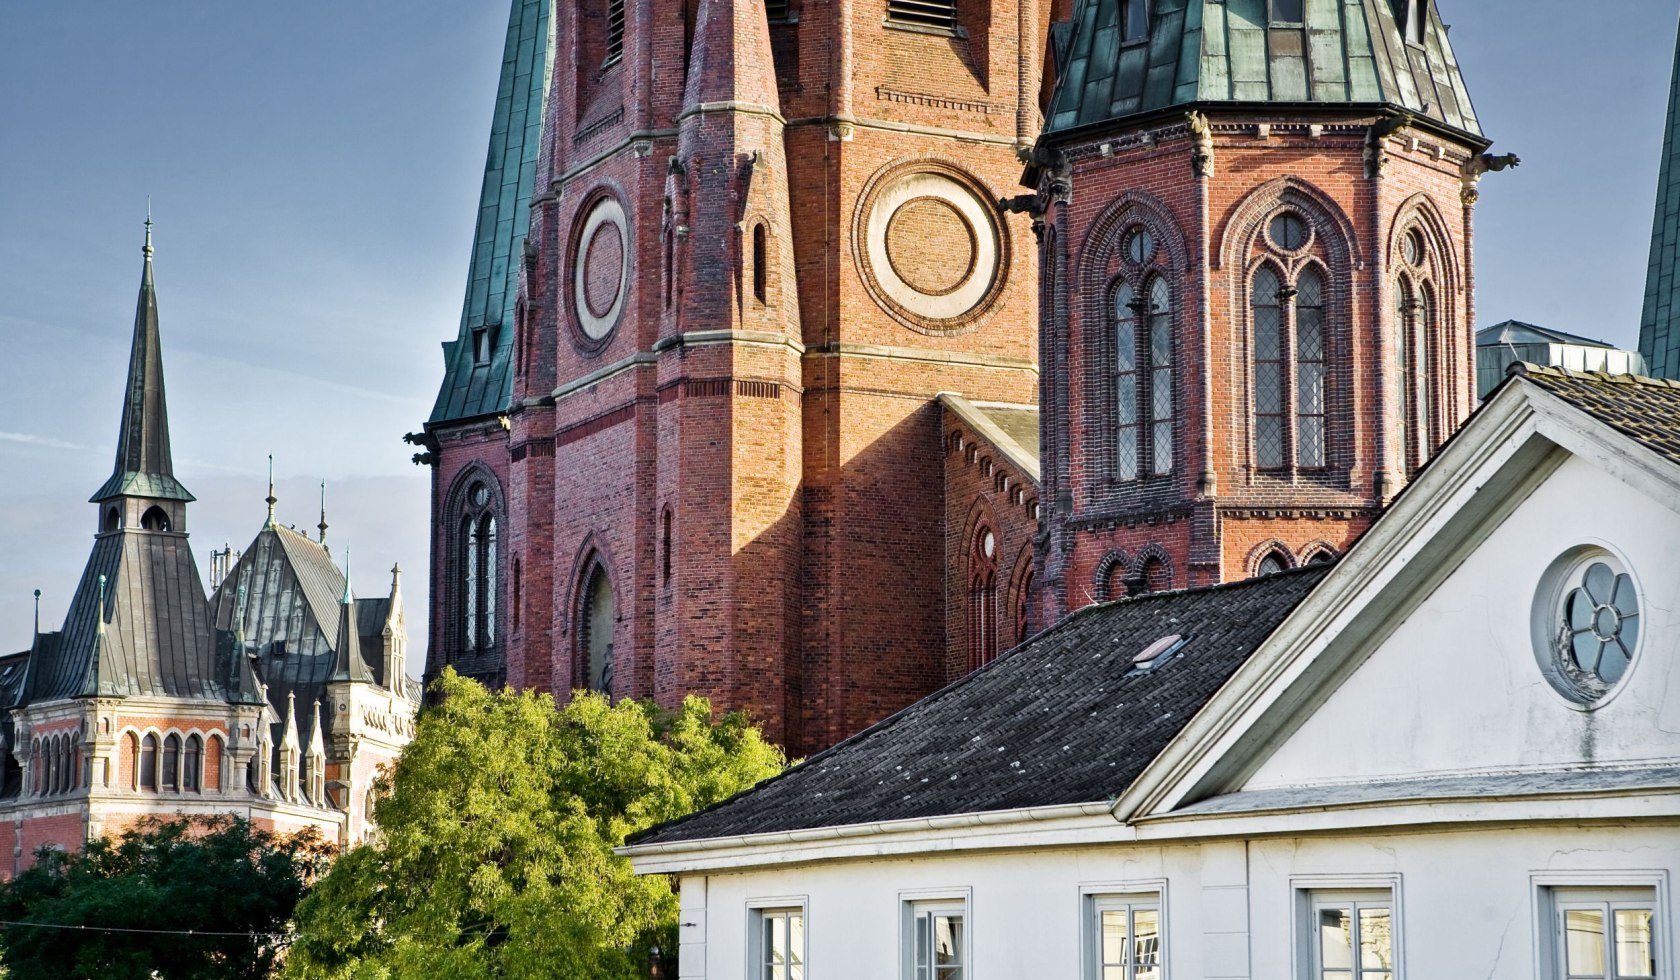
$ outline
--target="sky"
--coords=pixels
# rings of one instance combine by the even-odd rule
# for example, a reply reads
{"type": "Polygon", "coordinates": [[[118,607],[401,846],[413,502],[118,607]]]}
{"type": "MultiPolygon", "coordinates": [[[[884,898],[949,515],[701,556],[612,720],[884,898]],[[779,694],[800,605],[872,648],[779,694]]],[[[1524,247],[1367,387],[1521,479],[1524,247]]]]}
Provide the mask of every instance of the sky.
{"type": "MultiPolygon", "coordinates": [[[[226,542],[243,549],[264,520],[267,455],[274,454],[280,521],[312,530],[319,519],[319,483],[327,482],[329,545],[350,549],[358,594],[383,594],[400,562],[415,668],[424,652],[429,478],[400,437],[424,423],[443,373],[439,343],[456,334],[509,0],[299,0],[277,5],[198,0],[0,0],[0,436],[0,653],[28,647],[37,587],[44,628],[57,629],[88,553],[97,515],[85,499],[111,471],[149,196],[155,221],[156,275],[177,475],[197,497],[187,521],[200,567],[226,542]]],[[[1475,218],[1478,325],[1518,319],[1635,346],[1679,7],[1670,0],[1438,0],[1485,132],[1523,165],[1485,178],[1475,218]]]]}

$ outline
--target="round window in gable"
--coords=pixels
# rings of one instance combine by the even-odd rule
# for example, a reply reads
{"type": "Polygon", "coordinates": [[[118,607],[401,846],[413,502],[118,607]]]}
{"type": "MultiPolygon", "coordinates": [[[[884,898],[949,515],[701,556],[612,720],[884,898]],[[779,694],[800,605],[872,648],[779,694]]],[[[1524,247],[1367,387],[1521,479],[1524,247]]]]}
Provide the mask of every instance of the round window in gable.
{"type": "Polygon", "coordinates": [[[1589,547],[1574,550],[1555,561],[1543,576],[1534,604],[1533,627],[1535,654],[1545,676],[1559,693],[1578,705],[1591,707],[1603,702],[1630,672],[1639,648],[1642,606],[1638,586],[1623,561],[1603,549],[1589,547]]]}
{"type": "Polygon", "coordinates": [[[1156,246],[1152,233],[1145,227],[1139,226],[1132,230],[1126,241],[1126,255],[1132,263],[1140,265],[1145,264],[1152,260],[1155,254],[1156,246]]]}
{"type": "Polygon", "coordinates": [[[1305,247],[1311,240],[1311,228],[1301,215],[1294,211],[1284,211],[1272,218],[1268,228],[1268,233],[1272,243],[1277,248],[1286,252],[1296,252],[1305,247]]]}

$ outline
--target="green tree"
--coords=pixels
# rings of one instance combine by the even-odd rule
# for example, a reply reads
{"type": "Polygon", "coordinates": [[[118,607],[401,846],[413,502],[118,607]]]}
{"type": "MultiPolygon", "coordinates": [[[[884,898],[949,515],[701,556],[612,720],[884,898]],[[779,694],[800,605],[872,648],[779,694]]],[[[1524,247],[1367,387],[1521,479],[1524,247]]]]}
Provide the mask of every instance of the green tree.
{"type": "Polygon", "coordinates": [[[26,924],[0,927],[0,952],[9,980],[151,980],[200,980],[269,977],[276,972],[294,911],[310,881],[324,871],[332,850],[314,830],[286,837],[259,829],[240,817],[224,816],[146,820],[115,838],[97,839],[75,854],[42,848],[33,867],[0,887],[0,920],[26,924]]]}
{"type": "Polygon", "coordinates": [[[629,834],[719,801],[781,770],[784,757],[738,714],[714,724],[709,703],[694,696],[669,715],[646,704],[581,693],[559,709],[548,694],[492,692],[447,670],[434,689],[440,701],[421,714],[416,734],[380,787],[378,838],[342,858],[299,908],[297,941],[287,963],[288,975],[299,978],[378,980],[494,978],[611,978],[643,976],[651,944],[674,950],[678,903],[667,879],[634,876],[627,860],[611,853],[629,834]]]}

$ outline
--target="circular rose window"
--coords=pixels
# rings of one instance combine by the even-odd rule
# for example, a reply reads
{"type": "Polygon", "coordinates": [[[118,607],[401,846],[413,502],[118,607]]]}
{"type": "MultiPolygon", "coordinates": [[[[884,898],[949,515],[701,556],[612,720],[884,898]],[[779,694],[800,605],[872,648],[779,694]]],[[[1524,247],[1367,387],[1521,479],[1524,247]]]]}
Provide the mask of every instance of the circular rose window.
{"type": "Polygon", "coordinates": [[[586,342],[592,346],[603,342],[616,326],[622,313],[629,280],[630,251],[624,210],[616,199],[609,196],[600,198],[583,216],[577,240],[573,274],[574,312],[586,342]]]}
{"type": "Polygon", "coordinates": [[[923,333],[944,334],[964,331],[989,309],[1000,290],[1007,267],[1001,227],[988,200],[963,175],[931,163],[889,173],[873,181],[858,212],[853,242],[866,288],[882,309],[904,325],[923,333]]]}
{"type": "Polygon", "coordinates": [[[1592,705],[1602,701],[1629,672],[1637,653],[1641,627],[1641,603],[1637,585],[1620,560],[1602,549],[1590,548],[1571,553],[1556,561],[1543,578],[1535,604],[1535,651],[1544,674],[1560,693],[1579,704],[1592,705]]]}

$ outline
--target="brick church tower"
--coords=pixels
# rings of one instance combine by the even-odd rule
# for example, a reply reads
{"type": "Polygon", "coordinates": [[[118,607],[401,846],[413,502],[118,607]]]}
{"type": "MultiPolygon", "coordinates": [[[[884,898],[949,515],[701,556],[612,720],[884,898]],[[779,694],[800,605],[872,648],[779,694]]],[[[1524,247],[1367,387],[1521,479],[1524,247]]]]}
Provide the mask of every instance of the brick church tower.
{"type": "MultiPolygon", "coordinates": [[[[888,0],[516,0],[491,156],[467,310],[435,413],[420,441],[434,473],[434,604],[428,674],[448,665],[489,681],[559,691],[587,687],[670,703],[695,690],[725,708],[748,708],[769,734],[799,752],[829,744],[934,690],[962,669],[952,646],[972,642],[948,613],[950,535],[947,510],[990,509],[984,547],[1002,567],[1029,570],[1037,463],[983,413],[1029,418],[1037,400],[1036,255],[1029,216],[998,212],[1040,127],[1041,60],[1052,1],[888,0]],[[985,485],[958,504],[947,498],[954,411],[1014,448],[1020,475],[984,457],[985,485]],[[525,221],[515,159],[539,146],[525,221]],[[545,101],[526,87],[551,72],[540,128],[527,115],[545,101]],[[551,20],[527,38],[519,26],[538,9],[551,20]]],[[[1010,600],[1001,592],[984,592],[992,616],[1010,600]]]]}
{"type": "Polygon", "coordinates": [[[1478,177],[1515,161],[1489,157],[1443,23],[1430,0],[1368,0],[1331,4],[1286,0],[1079,0],[1073,18],[1052,33],[1054,90],[1027,180],[1038,192],[1026,205],[1041,213],[1045,523],[1038,553],[1038,614],[1046,623],[1090,602],[1140,590],[1212,583],[1291,567],[1342,551],[1474,407],[1472,217],[1478,177]]]}

